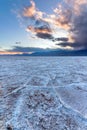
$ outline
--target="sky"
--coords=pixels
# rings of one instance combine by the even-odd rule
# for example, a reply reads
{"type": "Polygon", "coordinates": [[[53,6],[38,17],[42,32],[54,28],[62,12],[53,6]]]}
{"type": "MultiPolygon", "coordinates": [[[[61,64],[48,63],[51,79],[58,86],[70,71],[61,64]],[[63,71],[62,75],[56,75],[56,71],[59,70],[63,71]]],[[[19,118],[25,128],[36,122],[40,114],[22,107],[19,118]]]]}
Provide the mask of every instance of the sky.
{"type": "Polygon", "coordinates": [[[0,0],[0,54],[13,54],[32,53],[36,51],[51,50],[57,49],[68,50],[78,50],[87,49],[87,0],[46,0],[14,0],[16,1],[10,0],[0,0]]]}

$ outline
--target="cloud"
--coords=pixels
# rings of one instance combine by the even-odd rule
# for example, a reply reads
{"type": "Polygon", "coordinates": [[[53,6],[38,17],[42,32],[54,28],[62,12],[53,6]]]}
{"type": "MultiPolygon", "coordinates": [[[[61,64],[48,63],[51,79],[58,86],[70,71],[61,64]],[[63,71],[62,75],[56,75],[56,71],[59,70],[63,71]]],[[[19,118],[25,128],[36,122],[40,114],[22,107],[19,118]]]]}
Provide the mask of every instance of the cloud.
{"type": "Polygon", "coordinates": [[[15,44],[21,44],[21,42],[15,42],[15,44]]]}
{"type": "Polygon", "coordinates": [[[59,5],[58,6],[55,10],[54,8],[55,17],[53,17],[53,21],[54,25],[55,25],[64,29],[67,30],[68,34],[69,32],[68,39],[69,43],[67,42],[58,44],[59,47],[59,45],[63,47],[64,47],[68,46],[78,50],[79,49],[87,49],[87,27],[86,29],[87,23],[87,0],[82,0],[84,1],[78,0],[65,0],[65,2],[63,4],[59,5]]]}
{"type": "Polygon", "coordinates": [[[60,45],[66,47],[64,46],[68,46],[67,45],[74,48],[75,49],[86,49],[87,47],[87,27],[86,29],[87,23],[87,2],[86,0],[80,1],[82,0],[65,0],[65,4],[63,5],[61,5],[61,9],[57,8],[59,9],[54,10],[57,16],[58,14],[59,16],[58,21],[58,25],[59,27],[59,22],[65,30],[66,28],[69,33],[69,43],[60,43],[60,45]]]}
{"type": "Polygon", "coordinates": [[[67,30],[69,29],[71,25],[72,11],[71,9],[67,8],[65,9],[62,5],[60,6],[59,4],[58,8],[54,9],[55,16],[53,20],[53,22],[56,26],[64,29],[67,30]]]}
{"type": "Polygon", "coordinates": [[[44,13],[40,11],[36,8],[35,2],[32,0],[30,1],[31,5],[28,7],[24,8],[23,15],[25,17],[38,19],[42,18],[42,17],[44,13]]]}
{"type": "Polygon", "coordinates": [[[39,38],[51,40],[54,42],[57,41],[66,41],[64,42],[68,41],[68,38],[64,37],[55,38],[52,34],[52,31],[49,25],[47,25],[49,24],[38,27],[29,26],[27,27],[27,31],[29,31],[35,33],[35,35],[39,38]]]}
{"type": "Polygon", "coordinates": [[[39,38],[51,40],[54,42],[58,41],[62,42],[57,44],[59,45],[57,46],[64,47],[68,46],[74,49],[87,49],[87,0],[63,0],[63,2],[57,4],[59,5],[54,9],[53,8],[53,13],[48,15],[44,12],[41,11],[37,8],[36,7],[35,2],[32,0],[30,1],[31,5],[29,6],[24,8],[23,15],[23,17],[26,17],[33,21],[34,24],[30,25],[31,24],[27,25],[27,29],[26,30],[31,32],[39,38]],[[58,38],[54,37],[54,36],[58,29],[58,32],[60,28],[62,32],[62,29],[67,31],[68,33],[68,38],[64,37],[65,38],[61,37],[58,38]]]}
{"type": "Polygon", "coordinates": [[[26,17],[34,17],[34,16],[36,13],[35,3],[32,1],[30,1],[31,5],[28,7],[24,8],[23,15],[26,17]]]}
{"type": "Polygon", "coordinates": [[[54,39],[52,35],[47,33],[38,33],[35,35],[39,38],[52,40],[54,39]]]}
{"type": "Polygon", "coordinates": [[[60,41],[67,42],[69,39],[66,37],[62,37],[58,38],[54,38],[56,39],[53,41],[60,41]]]}
{"type": "Polygon", "coordinates": [[[80,43],[76,43],[66,42],[62,42],[57,44],[55,44],[62,47],[66,47],[77,48],[80,46],[78,44],[80,43]]]}
{"type": "MultiPolygon", "coordinates": [[[[58,41],[67,41],[67,38],[56,38],[52,35],[54,35],[54,30],[51,26],[50,28],[50,24],[53,24],[57,26],[58,24],[57,20],[59,19],[53,19],[57,17],[56,16],[55,14],[53,15],[48,15],[45,13],[38,10],[40,9],[37,9],[34,1],[32,0],[30,1],[31,5],[28,7],[24,8],[23,14],[23,18],[24,17],[30,18],[29,19],[34,21],[34,24],[32,25],[28,25],[26,29],[27,32],[31,32],[39,38],[43,39],[47,39],[53,41],[53,42],[58,41]]],[[[62,22],[61,24],[63,24],[62,22]]]]}
{"type": "Polygon", "coordinates": [[[52,32],[52,31],[49,26],[45,25],[38,27],[29,26],[27,27],[27,31],[31,31],[35,33],[39,33],[46,34],[44,33],[51,34],[52,32]]]}
{"type": "Polygon", "coordinates": [[[48,25],[44,25],[37,27],[29,26],[27,27],[27,31],[31,31],[31,32],[35,33],[35,34],[38,38],[47,39],[51,39],[51,40],[55,38],[52,36],[52,30],[51,30],[49,25],[47,24],[48,25]]]}
{"type": "Polygon", "coordinates": [[[74,19],[73,26],[70,31],[71,33],[70,37],[71,35],[71,37],[74,41],[74,43],[78,43],[79,47],[83,48],[83,49],[87,48],[87,27],[86,29],[87,25],[87,12],[81,12],[81,14],[77,17],[74,19]]]}
{"type": "Polygon", "coordinates": [[[49,23],[44,20],[43,16],[45,13],[38,10],[40,9],[37,9],[34,1],[32,0],[30,1],[31,5],[28,7],[24,8],[23,16],[28,18],[34,21],[34,25],[28,25],[26,29],[27,32],[31,32],[37,36],[39,38],[52,40],[53,38],[52,33],[52,29],[50,27],[49,23]]]}

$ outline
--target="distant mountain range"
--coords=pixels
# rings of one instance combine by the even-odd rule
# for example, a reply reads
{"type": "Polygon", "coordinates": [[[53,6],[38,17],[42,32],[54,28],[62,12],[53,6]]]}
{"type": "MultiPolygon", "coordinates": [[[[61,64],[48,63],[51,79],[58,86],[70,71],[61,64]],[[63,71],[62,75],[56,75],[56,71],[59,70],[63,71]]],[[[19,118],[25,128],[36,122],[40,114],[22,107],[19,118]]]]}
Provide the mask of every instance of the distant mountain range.
{"type": "MultiPolygon", "coordinates": [[[[87,50],[77,50],[79,51],[73,50],[50,50],[48,51],[41,51],[35,52],[31,54],[25,53],[21,54],[17,54],[14,56],[87,56],[87,50]]],[[[11,56],[13,56],[12,54],[11,56]]]]}
{"type": "Polygon", "coordinates": [[[55,50],[57,51],[52,51],[40,52],[36,52],[31,54],[31,56],[87,56],[87,50],[71,51],[69,50],[55,50]]]}
{"type": "Polygon", "coordinates": [[[87,50],[71,51],[72,50],[54,50],[56,51],[52,50],[54,51],[50,50],[52,51],[47,51],[35,52],[31,54],[24,53],[20,56],[87,56],[87,50]]]}

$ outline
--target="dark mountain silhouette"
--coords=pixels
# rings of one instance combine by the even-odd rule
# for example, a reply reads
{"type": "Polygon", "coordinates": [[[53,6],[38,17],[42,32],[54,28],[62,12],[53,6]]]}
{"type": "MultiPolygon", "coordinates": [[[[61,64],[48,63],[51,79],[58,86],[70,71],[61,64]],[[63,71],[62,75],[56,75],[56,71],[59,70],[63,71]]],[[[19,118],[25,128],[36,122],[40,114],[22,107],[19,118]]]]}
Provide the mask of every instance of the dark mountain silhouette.
{"type": "MultiPolygon", "coordinates": [[[[63,50],[59,49],[58,51],[57,49],[55,50],[42,51],[38,51],[31,54],[27,53],[20,54],[10,55],[11,56],[87,56],[87,50],[63,50]]],[[[5,56],[6,56],[6,55],[5,54],[5,56]]],[[[7,56],[8,56],[8,55],[7,54],[7,56]]]]}
{"type": "Polygon", "coordinates": [[[56,51],[51,51],[39,52],[35,52],[29,55],[32,56],[87,56],[87,50],[71,51],[69,50],[54,50],[56,51]]]}

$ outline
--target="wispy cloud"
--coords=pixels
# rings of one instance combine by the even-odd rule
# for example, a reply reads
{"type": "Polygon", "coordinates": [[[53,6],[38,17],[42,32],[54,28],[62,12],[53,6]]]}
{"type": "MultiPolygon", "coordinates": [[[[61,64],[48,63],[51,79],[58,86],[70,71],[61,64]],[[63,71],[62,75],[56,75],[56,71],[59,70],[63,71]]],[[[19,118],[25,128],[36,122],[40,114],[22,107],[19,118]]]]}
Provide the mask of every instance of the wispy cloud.
{"type": "Polygon", "coordinates": [[[26,18],[27,17],[38,19],[42,18],[42,17],[44,13],[40,11],[36,8],[35,2],[32,0],[30,1],[31,5],[28,7],[24,8],[23,14],[26,18]]]}

